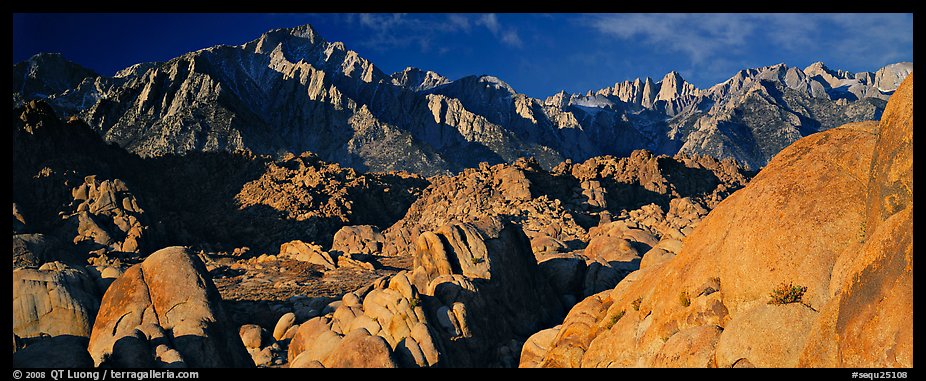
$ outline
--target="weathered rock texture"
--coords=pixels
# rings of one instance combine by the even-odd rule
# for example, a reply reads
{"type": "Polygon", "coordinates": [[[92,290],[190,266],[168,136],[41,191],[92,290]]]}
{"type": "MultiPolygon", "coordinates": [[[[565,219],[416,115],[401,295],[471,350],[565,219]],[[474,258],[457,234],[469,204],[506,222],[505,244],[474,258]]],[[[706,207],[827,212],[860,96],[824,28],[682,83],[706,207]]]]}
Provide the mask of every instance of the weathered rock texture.
{"type": "Polygon", "coordinates": [[[872,122],[852,124],[808,136],[782,151],[744,188],[724,200],[688,235],[678,256],[661,266],[644,268],[628,276],[613,289],[585,299],[570,311],[552,344],[539,362],[536,353],[522,365],[554,367],[666,366],[740,366],[744,364],[765,367],[819,366],[824,367],[912,367],[912,73],[892,98],[880,124],[872,122]],[[797,303],[777,304],[770,294],[784,283],[807,287],[797,303]]]}
{"type": "Polygon", "coordinates": [[[890,102],[879,125],[879,132],[867,181],[865,220],[861,227],[864,232],[864,243],[855,245],[835,264],[829,291],[833,298],[820,311],[820,316],[808,338],[809,344],[801,355],[800,366],[879,367],[913,367],[913,118],[913,73],[903,82],[890,102]]]}
{"type": "Polygon", "coordinates": [[[96,365],[105,364],[118,367],[186,366],[193,367],[239,367],[254,366],[234,328],[230,326],[221,305],[221,299],[201,261],[182,247],[169,247],[153,253],[142,263],[130,268],[110,286],[103,298],[90,338],[89,351],[96,365]]]}
{"type": "Polygon", "coordinates": [[[43,265],[37,269],[22,268],[13,270],[12,301],[13,333],[24,338],[46,335],[54,336],[67,335],[89,337],[100,303],[99,293],[91,275],[81,267],[71,267],[59,262],[52,262],[43,265]]]}

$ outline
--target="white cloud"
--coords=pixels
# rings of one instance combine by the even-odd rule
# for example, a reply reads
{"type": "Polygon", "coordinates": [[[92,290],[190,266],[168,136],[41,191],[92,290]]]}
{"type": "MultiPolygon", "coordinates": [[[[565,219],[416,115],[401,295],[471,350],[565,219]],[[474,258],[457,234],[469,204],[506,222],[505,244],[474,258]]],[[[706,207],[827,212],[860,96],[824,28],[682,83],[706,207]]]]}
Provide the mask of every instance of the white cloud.
{"type": "Polygon", "coordinates": [[[692,61],[699,63],[725,50],[743,46],[754,29],[754,25],[746,19],[718,14],[615,14],[611,15],[591,15],[591,26],[602,33],[624,39],[641,39],[645,42],[668,51],[686,54],[692,61]]]}
{"type": "Polygon", "coordinates": [[[469,14],[418,14],[396,13],[392,14],[374,13],[328,15],[327,17],[337,17],[345,23],[370,31],[362,40],[355,42],[360,46],[381,51],[412,46],[417,46],[423,53],[441,49],[439,41],[447,37],[462,33],[470,33],[474,27],[485,27],[500,43],[516,47],[523,47],[524,43],[517,28],[509,25],[503,25],[496,14],[473,15],[469,14]]]}
{"type": "Polygon", "coordinates": [[[502,26],[498,19],[496,14],[492,13],[480,16],[475,24],[484,26],[497,38],[503,43],[515,47],[522,47],[523,45],[522,41],[519,36],[516,28],[512,27],[506,28],[502,26]]]}
{"type": "Polygon", "coordinates": [[[642,42],[653,50],[684,55],[696,71],[718,71],[728,66],[730,71],[743,61],[753,61],[759,56],[769,56],[756,51],[756,46],[771,47],[780,50],[781,62],[793,57],[808,57],[813,60],[836,61],[827,63],[843,68],[854,66],[860,70],[874,70],[880,65],[892,63],[910,56],[912,45],[912,15],[892,14],[838,14],[776,13],[766,14],[601,14],[583,16],[577,21],[596,31],[601,35],[626,41],[642,42]]]}
{"type": "Polygon", "coordinates": [[[500,30],[500,26],[498,22],[496,14],[491,13],[489,14],[484,14],[478,19],[477,24],[485,26],[488,30],[494,34],[498,34],[499,30],[500,30]]]}
{"type": "Polygon", "coordinates": [[[449,14],[447,17],[447,21],[452,28],[460,30],[467,32],[469,32],[471,27],[469,18],[464,15],[456,14],[449,14]]]}

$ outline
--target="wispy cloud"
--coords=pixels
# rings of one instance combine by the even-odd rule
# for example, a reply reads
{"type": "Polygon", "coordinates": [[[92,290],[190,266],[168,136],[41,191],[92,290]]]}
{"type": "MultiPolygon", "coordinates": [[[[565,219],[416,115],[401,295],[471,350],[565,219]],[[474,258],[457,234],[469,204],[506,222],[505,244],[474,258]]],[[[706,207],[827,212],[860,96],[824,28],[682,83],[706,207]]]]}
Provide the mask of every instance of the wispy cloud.
{"type": "Polygon", "coordinates": [[[581,16],[580,22],[603,36],[626,42],[635,42],[658,52],[681,55],[697,71],[711,70],[716,72],[728,67],[733,70],[745,60],[753,60],[762,55],[757,49],[771,49],[779,54],[782,60],[788,57],[805,57],[809,59],[831,59],[873,69],[870,65],[883,65],[908,57],[912,48],[912,14],[795,14],[776,13],[768,14],[601,14],[581,16]]]}
{"type": "Polygon", "coordinates": [[[391,14],[348,14],[342,15],[345,22],[371,31],[365,39],[358,41],[358,44],[368,48],[384,51],[396,48],[403,48],[416,45],[422,52],[429,52],[435,45],[437,40],[443,35],[455,33],[468,33],[471,29],[471,24],[469,19],[463,15],[454,14],[442,15],[438,17],[412,14],[395,13],[391,14]]]}
{"type": "Polygon", "coordinates": [[[747,36],[751,34],[755,26],[748,20],[727,15],[693,14],[614,14],[610,15],[590,15],[591,26],[599,32],[622,39],[640,39],[644,42],[672,52],[686,54],[693,62],[700,63],[726,49],[741,47],[746,41],[747,36]]]}
{"type": "Polygon", "coordinates": [[[458,14],[451,14],[447,16],[447,21],[454,29],[458,29],[469,33],[471,27],[469,18],[467,16],[458,14]]]}
{"type": "Polygon", "coordinates": [[[495,14],[472,15],[468,14],[405,14],[401,13],[387,14],[374,13],[376,14],[344,14],[340,16],[347,23],[371,31],[363,40],[358,41],[359,45],[369,48],[384,51],[395,48],[405,48],[416,45],[422,52],[429,52],[436,49],[439,54],[441,50],[439,41],[445,38],[462,33],[468,34],[476,27],[485,27],[498,41],[509,46],[522,47],[523,43],[516,27],[503,25],[495,14]]]}
{"type": "Polygon", "coordinates": [[[492,13],[480,16],[475,24],[484,26],[497,38],[503,43],[515,47],[523,47],[523,43],[519,36],[516,28],[512,27],[503,27],[499,21],[496,14],[492,13]]]}

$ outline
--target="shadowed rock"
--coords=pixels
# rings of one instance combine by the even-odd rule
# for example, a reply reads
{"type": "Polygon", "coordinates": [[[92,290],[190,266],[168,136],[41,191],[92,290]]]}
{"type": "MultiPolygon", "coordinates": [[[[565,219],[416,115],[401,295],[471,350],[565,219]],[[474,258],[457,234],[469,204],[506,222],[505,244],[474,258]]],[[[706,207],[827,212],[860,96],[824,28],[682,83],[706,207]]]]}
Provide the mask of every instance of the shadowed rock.
{"type": "Polygon", "coordinates": [[[253,365],[235,329],[227,324],[227,319],[221,307],[221,299],[202,262],[182,247],[170,247],[155,252],[142,263],[130,268],[111,285],[104,296],[90,339],[89,350],[97,365],[106,364],[118,367],[138,365],[138,361],[148,364],[154,364],[157,347],[162,344],[176,351],[188,367],[244,367],[253,365]],[[132,358],[128,353],[137,353],[132,358]]]}

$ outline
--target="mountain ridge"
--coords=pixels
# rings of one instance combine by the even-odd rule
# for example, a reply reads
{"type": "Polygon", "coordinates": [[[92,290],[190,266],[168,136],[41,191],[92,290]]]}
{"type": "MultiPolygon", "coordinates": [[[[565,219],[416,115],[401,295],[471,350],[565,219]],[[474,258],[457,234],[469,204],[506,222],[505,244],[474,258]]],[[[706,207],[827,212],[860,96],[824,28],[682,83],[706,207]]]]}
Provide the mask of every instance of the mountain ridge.
{"type": "MultiPolygon", "coordinates": [[[[44,98],[63,115],[78,115],[106,139],[145,157],[191,151],[248,150],[263,154],[312,151],[324,159],[362,170],[407,170],[427,175],[459,171],[484,161],[495,164],[531,155],[549,169],[566,159],[581,160],[604,154],[623,156],[640,147],[661,154],[704,154],[720,158],[730,157],[752,168],[762,167],[777,152],[800,137],[848,122],[879,118],[885,100],[913,66],[906,63],[888,65],[875,72],[852,73],[832,70],[820,63],[801,69],[782,64],[742,70],[725,82],[700,90],[673,70],[656,83],[650,78],[626,81],[583,95],[562,92],[542,100],[523,95],[499,78],[489,75],[473,75],[451,80],[435,72],[411,67],[389,75],[342,43],[325,41],[310,25],[272,30],[240,46],[218,45],[183,54],[166,62],[135,64],[111,77],[87,74],[80,80],[41,86],[27,76],[17,78],[14,64],[14,106],[30,99],[44,98]],[[779,114],[780,118],[769,126],[763,113],[779,114]],[[47,93],[27,89],[40,88],[47,93]]],[[[79,65],[70,70],[81,76],[79,65]]]]}

